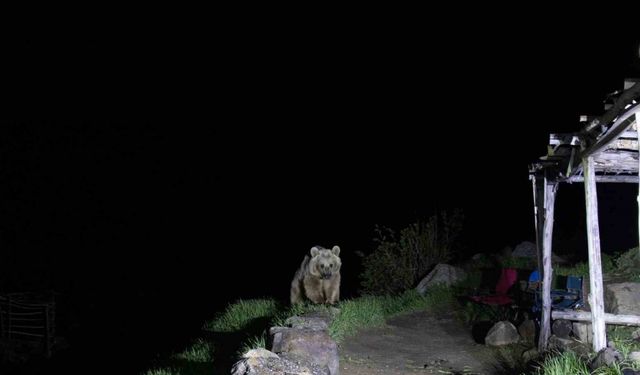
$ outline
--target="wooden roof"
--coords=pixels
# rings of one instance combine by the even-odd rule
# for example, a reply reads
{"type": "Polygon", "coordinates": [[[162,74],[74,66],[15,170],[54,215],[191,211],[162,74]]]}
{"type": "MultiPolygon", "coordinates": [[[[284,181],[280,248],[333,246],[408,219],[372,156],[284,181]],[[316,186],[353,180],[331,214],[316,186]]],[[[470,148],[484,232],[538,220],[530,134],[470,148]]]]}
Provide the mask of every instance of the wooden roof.
{"type": "Polygon", "coordinates": [[[638,171],[639,167],[638,154],[638,137],[636,112],[640,117],[640,84],[636,84],[621,92],[610,109],[601,116],[585,121],[582,129],[576,133],[560,134],[551,134],[548,147],[548,153],[532,164],[529,169],[531,175],[544,176],[550,181],[567,182],[578,182],[583,180],[583,173],[582,160],[588,157],[593,156],[596,175],[599,182],[638,182],[638,171]]]}

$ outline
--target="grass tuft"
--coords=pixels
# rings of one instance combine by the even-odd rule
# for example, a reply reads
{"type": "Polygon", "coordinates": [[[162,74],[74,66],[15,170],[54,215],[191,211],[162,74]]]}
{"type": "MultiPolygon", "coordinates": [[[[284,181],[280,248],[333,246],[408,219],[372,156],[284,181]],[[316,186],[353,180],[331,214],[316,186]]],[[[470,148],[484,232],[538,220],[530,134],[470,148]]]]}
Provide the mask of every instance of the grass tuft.
{"type": "Polygon", "coordinates": [[[218,332],[234,332],[243,330],[256,319],[263,318],[270,318],[274,316],[278,313],[279,307],[275,300],[271,299],[250,299],[248,300],[240,300],[232,304],[229,304],[223,314],[222,314],[215,319],[206,323],[203,328],[205,331],[218,332]]]}

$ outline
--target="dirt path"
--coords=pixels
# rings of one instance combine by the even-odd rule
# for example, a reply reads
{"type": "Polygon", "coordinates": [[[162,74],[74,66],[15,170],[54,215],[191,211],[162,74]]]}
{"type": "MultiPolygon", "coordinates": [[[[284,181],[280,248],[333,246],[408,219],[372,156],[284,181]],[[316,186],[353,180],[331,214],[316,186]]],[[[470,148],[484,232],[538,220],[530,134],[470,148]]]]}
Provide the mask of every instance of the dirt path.
{"type": "Polygon", "coordinates": [[[439,317],[423,312],[399,316],[388,321],[386,327],[362,331],[354,337],[347,339],[341,346],[341,375],[369,375],[386,374],[393,375],[416,374],[491,374],[495,372],[494,352],[483,345],[475,343],[468,328],[453,317],[439,317]]]}

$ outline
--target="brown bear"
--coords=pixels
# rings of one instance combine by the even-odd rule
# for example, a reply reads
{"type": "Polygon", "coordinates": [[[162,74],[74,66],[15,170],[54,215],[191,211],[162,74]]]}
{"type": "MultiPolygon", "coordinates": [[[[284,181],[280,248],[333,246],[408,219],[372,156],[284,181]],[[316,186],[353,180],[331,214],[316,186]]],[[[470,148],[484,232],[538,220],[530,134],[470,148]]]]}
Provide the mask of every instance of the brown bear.
{"type": "Polygon", "coordinates": [[[306,255],[300,267],[297,271],[291,285],[291,303],[295,304],[303,302],[305,298],[317,304],[322,304],[327,303],[332,305],[339,301],[340,276],[341,260],[339,256],[340,250],[339,246],[334,246],[331,250],[318,246],[313,246],[310,251],[310,256],[306,255]]]}

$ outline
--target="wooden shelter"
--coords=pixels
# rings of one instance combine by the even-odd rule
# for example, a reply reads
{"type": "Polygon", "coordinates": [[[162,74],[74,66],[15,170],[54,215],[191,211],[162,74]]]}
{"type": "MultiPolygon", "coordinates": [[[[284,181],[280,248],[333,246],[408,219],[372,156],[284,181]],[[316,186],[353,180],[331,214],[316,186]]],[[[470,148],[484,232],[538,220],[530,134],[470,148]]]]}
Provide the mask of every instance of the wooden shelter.
{"type": "MultiPolygon", "coordinates": [[[[626,80],[624,90],[613,96],[613,102],[602,116],[596,118],[580,117],[584,125],[579,132],[567,134],[551,134],[547,154],[531,165],[529,171],[533,187],[534,209],[539,268],[542,272],[542,296],[543,306],[539,339],[539,350],[546,351],[551,330],[550,326],[551,318],[592,322],[593,348],[596,353],[607,346],[605,324],[640,325],[640,316],[608,314],[604,312],[603,286],[598,216],[597,183],[638,183],[638,173],[640,169],[638,124],[640,120],[640,84],[633,80],[626,80]],[[552,311],[551,302],[552,262],[551,263],[555,196],[559,185],[565,183],[584,182],[587,225],[589,269],[589,298],[590,312],[574,311],[552,311]]],[[[637,200],[640,206],[640,193],[637,200]]]]}

